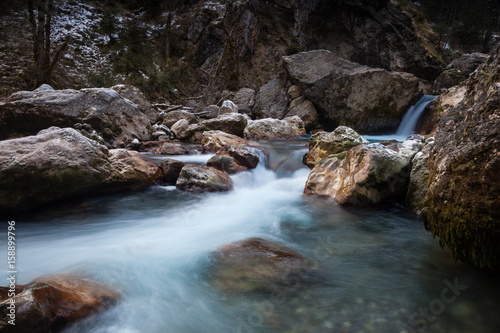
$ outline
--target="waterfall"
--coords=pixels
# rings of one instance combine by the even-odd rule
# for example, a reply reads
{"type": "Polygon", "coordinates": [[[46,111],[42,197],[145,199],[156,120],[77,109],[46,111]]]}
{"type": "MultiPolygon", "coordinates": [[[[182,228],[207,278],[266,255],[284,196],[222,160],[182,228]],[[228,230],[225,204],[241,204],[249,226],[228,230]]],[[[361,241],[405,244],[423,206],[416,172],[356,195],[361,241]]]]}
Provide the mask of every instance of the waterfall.
{"type": "Polygon", "coordinates": [[[418,121],[420,117],[424,111],[427,105],[432,101],[438,97],[436,96],[428,95],[424,95],[418,102],[410,107],[403,118],[396,132],[396,136],[406,136],[414,134],[415,129],[418,121]]]}
{"type": "Polygon", "coordinates": [[[393,140],[404,141],[409,135],[414,134],[418,121],[425,109],[428,104],[439,96],[424,95],[418,102],[410,107],[403,118],[400,124],[395,133],[391,134],[383,135],[368,135],[362,136],[371,142],[376,142],[384,140],[393,140]]]}

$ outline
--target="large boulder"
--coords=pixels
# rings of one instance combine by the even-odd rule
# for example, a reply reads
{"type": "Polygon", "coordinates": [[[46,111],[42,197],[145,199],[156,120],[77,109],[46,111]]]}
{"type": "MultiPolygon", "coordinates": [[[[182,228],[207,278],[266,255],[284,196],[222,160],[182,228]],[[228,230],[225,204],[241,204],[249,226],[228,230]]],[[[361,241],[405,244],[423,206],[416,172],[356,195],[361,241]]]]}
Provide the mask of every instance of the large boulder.
{"type": "Polygon", "coordinates": [[[500,48],[497,48],[485,64],[478,68],[463,85],[466,90],[462,101],[442,117],[435,138],[435,144],[429,156],[429,189],[427,193],[425,208],[422,212],[425,226],[434,236],[438,237],[442,246],[450,250],[454,257],[469,263],[477,267],[499,271],[500,267],[500,189],[500,179],[499,175],[500,165],[500,48]]]}
{"type": "Polygon", "coordinates": [[[217,118],[206,120],[204,120],[201,124],[202,131],[220,130],[227,133],[232,134],[243,137],[245,127],[247,126],[247,118],[241,114],[235,113],[227,113],[218,116],[217,118]]]}
{"type": "Polygon", "coordinates": [[[116,188],[147,186],[152,185],[161,174],[155,164],[138,153],[124,150],[114,150],[108,151],[106,147],[82,135],[76,129],[52,127],[39,132],[36,136],[0,141],[0,211],[9,211],[29,209],[46,203],[77,196],[94,194],[116,188]]]}
{"type": "Polygon", "coordinates": [[[185,165],[183,162],[168,158],[162,160],[160,166],[164,175],[164,179],[165,183],[172,185],[175,185],[182,169],[185,165]]]}
{"type": "Polygon", "coordinates": [[[0,103],[0,139],[5,139],[11,136],[32,135],[43,129],[53,126],[70,127],[78,123],[85,123],[90,125],[111,145],[116,147],[129,142],[135,138],[145,141],[150,140],[150,121],[146,115],[140,111],[136,104],[124,98],[113,89],[105,88],[88,88],[79,90],[68,89],[64,90],[49,90],[23,91],[15,93],[0,103]]]}
{"type": "Polygon", "coordinates": [[[12,303],[8,295],[8,287],[0,287],[0,331],[16,333],[36,333],[59,332],[69,325],[107,309],[118,301],[120,297],[120,293],[112,287],[96,282],[80,276],[64,275],[54,275],[41,277],[26,285],[16,287],[16,295],[12,299],[16,303],[12,303]],[[11,304],[15,304],[15,327],[7,322],[13,317],[9,317],[11,304]]]}
{"type": "Polygon", "coordinates": [[[110,88],[117,92],[123,97],[129,100],[138,106],[139,110],[146,115],[149,119],[151,123],[156,123],[159,115],[157,110],[154,109],[151,104],[146,98],[142,92],[136,87],[130,85],[119,84],[110,88]]]}
{"type": "Polygon", "coordinates": [[[419,95],[419,79],[411,74],[399,72],[392,72],[379,68],[372,68],[339,58],[332,52],[325,50],[316,50],[283,57],[286,69],[291,81],[302,89],[306,97],[310,100],[319,108],[319,112],[334,125],[346,125],[357,131],[364,133],[395,129],[406,111],[419,95]]]}
{"type": "Polygon", "coordinates": [[[363,144],[346,151],[324,159],[314,167],[309,176],[306,183],[304,194],[331,198],[341,205],[354,205],[359,206],[375,204],[385,200],[398,199],[406,193],[410,172],[409,159],[392,150],[386,148],[380,144],[363,144]]]}
{"type": "Polygon", "coordinates": [[[280,287],[284,287],[297,284],[297,279],[304,279],[312,271],[310,262],[299,253],[292,249],[283,245],[267,240],[259,238],[251,238],[228,244],[213,253],[213,267],[211,273],[211,281],[214,286],[224,291],[233,293],[248,292],[258,290],[273,291],[280,287]]]}
{"type": "Polygon", "coordinates": [[[176,183],[177,188],[184,191],[197,192],[219,192],[231,190],[233,185],[231,178],[223,172],[214,168],[194,165],[185,165],[182,169],[176,183]]]}
{"type": "Polygon", "coordinates": [[[272,118],[281,119],[285,116],[287,109],[288,103],[288,99],[286,91],[282,84],[278,80],[274,79],[268,82],[260,88],[255,104],[253,111],[254,116],[259,119],[266,118],[272,118]]]}
{"type": "MultiPolygon", "coordinates": [[[[291,139],[299,137],[305,134],[304,128],[302,123],[301,129],[296,126],[292,126],[289,121],[269,118],[261,119],[249,122],[245,129],[244,134],[245,138],[251,140],[283,139],[291,139]]],[[[301,119],[297,117],[295,121],[301,119]]]]}
{"type": "Polygon", "coordinates": [[[313,168],[322,160],[332,154],[337,154],[350,149],[361,144],[367,143],[369,142],[352,129],[345,126],[339,126],[332,132],[320,132],[311,136],[309,140],[309,151],[305,156],[304,162],[309,168],[313,168]]]}

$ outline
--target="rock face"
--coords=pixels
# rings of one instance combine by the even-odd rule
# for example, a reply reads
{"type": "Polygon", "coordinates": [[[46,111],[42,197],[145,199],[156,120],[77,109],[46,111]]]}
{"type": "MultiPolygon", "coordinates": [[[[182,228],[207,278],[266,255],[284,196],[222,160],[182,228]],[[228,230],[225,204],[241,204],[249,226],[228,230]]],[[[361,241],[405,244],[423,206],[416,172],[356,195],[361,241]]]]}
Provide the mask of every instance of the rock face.
{"type": "Polygon", "coordinates": [[[256,118],[260,119],[265,118],[271,118],[280,119],[284,118],[287,110],[288,100],[287,96],[286,91],[282,85],[279,81],[274,79],[270,81],[261,87],[258,94],[253,112],[256,118]]]}
{"type": "Polygon", "coordinates": [[[251,140],[281,139],[290,139],[305,135],[305,133],[302,122],[302,129],[298,129],[297,127],[293,127],[288,121],[284,120],[274,119],[270,118],[266,118],[249,122],[249,123],[245,129],[244,134],[245,138],[251,140]]]}
{"type": "Polygon", "coordinates": [[[455,258],[472,264],[477,267],[500,271],[500,223],[500,180],[499,176],[500,164],[500,48],[497,48],[488,61],[475,72],[465,83],[466,92],[463,101],[443,116],[439,124],[434,146],[429,157],[429,188],[426,200],[426,208],[422,211],[425,227],[435,236],[439,237],[440,244],[451,251],[455,258]]]}
{"type": "Polygon", "coordinates": [[[152,185],[161,175],[156,165],[138,153],[124,150],[111,150],[84,136],[74,129],[52,127],[42,131],[37,135],[16,139],[0,141],[0,211],[9,211],[29,209],[46,203],[74,196],[87,195],[116,188],[135,187],[152,185]]]}
{"type": "Polygon", "coordinates": [[[305,156],[304,164],[305,164],[312,169],[322,160],[332,154],[337,154],[350,149],[361,144],[368,143],[368,141],[366,140],[353,130],[351,128],[344,126],[339,126],[332,133],[324,132],[320,132],[311,136],[309,143],[309,151],[305,156]]]}
{"type": "Polygon", "coordinates": [[[323,160],[313,168],[306,183],[304,194],[333,198],[339,205],[354,205],[358,206],[375,204],[385,200],[396,199],[406,193],[410,171],[408,159],[380,144],[368,144],[355,147],[345,152],[334,155],[323,160]]]}
{"type": "Polygon", "coordinates": [[[193,192],[215,192],[228,191],[232,189],[232,179],[225,173],[213,168],[193,165],[185,165],[182,169],[176,183],[176,187],[181,190],[193,192]]]}
{"type": "Polygon", "coordinates": [[[1,315],[0,326],[6,328],[0,331],[5,332],[34,333],[61,332],[66,326],[104,310],[117,302],[120,297],[120,293],[112,287],[77,276],[64,275],[42,277],[25,286],[18,286],[14,299],[16,308],[15,320],[16,326],[7,324],[9,299],[3,296],[0,305],[0,311],[1,315]]]}
{"type": "Polygon", "coordinates": [[[0,103],[0,139],[5,139],[12,135],[31,135],[51,126],[69,127],[79,123],[85,123],[90,125],[111,145],[118,146],[135,138],[145,141],[149,140],[150,121],[146,115],[142,113],[136,105],[118,94],[115,90],[104,88],[90,88],[79,90],[60,90],[22,91],[14,94],[0,103]]]}
{"type": "Polygon", "coordinates": [[[319,107],[319,112],[334,125],[345,125],[363,133],[373,132],[396,128],[407,109],[418,96],[419,92],[419,80],[411,74],[399,72],[389,72],[383,69],[366,67],[337,57],[332,52],[324,50],[316,50],[283,57],[286,69],[291,81],[302,89],[306,97],[319,107]]]}
{"type": "Polygon", "coordinates": [[[245,240],[232,243],[224,246],[213,254],[213,269],[211,277],[212,284],[223,291],[237,293],[258,290],[272,291],[279,287],[291,285],[297,282],[297,278],[303,277],[310,271],[310,264],[307,259],[297,252],[292,249],[277,243],[259,238],[251,238],[245,240]]]}

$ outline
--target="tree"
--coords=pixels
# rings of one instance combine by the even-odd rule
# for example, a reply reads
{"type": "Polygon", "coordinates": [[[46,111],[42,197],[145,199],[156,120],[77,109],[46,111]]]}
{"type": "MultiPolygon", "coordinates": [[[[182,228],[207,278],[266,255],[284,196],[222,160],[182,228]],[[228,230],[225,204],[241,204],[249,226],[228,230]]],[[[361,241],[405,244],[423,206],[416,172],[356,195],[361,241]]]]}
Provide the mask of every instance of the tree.
{"type": "Polygon", "coordinates": [[[51,28],[51,22],[53,7],[53,0],[27,0],[29,19],[33,37],[33,56],[36,74],[36,87],[37,87],[45,83],[51,84],[51,75],[55,65],[63,52],[67,46],[67,42],[64,42],[55,54],[51,60],[50,54],[51,48],[51,42],[50,38],[51,28]],[[35,5],[37,9],[36,12],[36,20],[35,17],[35,5]]]}

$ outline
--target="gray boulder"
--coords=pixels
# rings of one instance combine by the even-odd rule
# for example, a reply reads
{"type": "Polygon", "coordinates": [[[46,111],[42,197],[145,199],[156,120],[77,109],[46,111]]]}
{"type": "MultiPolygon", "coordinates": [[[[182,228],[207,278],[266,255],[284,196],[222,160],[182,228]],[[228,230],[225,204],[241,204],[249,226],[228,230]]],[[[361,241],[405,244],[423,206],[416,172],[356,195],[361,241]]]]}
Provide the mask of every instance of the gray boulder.
{"type": "Polygon", "coordinates": [[[146,98],[142,92],[136,87],[130,85],[119,84],[110,88],[117,92],[123,97],[129,100],[138,106],[139,110],[147,116],[152,123],[156,123],[159,115],[157,110],[153,108],[150,102],[146,98]]]}
{"type": "Polygon", "coordinates": [[[150,121],[146,115],[140,111],[137,105],[124,98],[113,89],[103,88],[87,88],[89,89],[75,90],[69,89],[61,90],[23,91],[15,93],[0,103],[0,139],[5,139],[13,135],[32,135],[43,129],[53,126],[70,127],[78,123],[87,123],[102,136],[108,144],[115,147],[131,141],[135,138],[144,141],[150,140],[150,121]]]}
{"type": "Polygon", "coordinates": [[[35,136],[31,136],[15,139],[0,141],[0,211],[10,211],[30,209],[54,201],[77,196],[85,196],[125,188],[137,188],[151,185],[160,180],[162,176],[161,172],[156,164],[137,152],[118,149],[108,151],[106,147],[84,136],[75,129],[52,127],[40,132],[35,136]]]}
{"type": "Polygon", "coordinates": [[[304,122],[305,130],[310,130],[314,128],[318,125],[318,114],[316,109],[312,102],[304,96],[301,96],[291,101],[289,109],[287,113],[287,117],[292,116],[297,116],[304,122]]]}
{"type": "Polygon", "coordinates": [[[220,115],[230,113],[238,113],[238,107],[236,104],[229,100],[225,100],[219,109],[219,111],[218,115],[220,115]]]}
{"type": "Polygon", "coordinates": [[[406,205],[413,211],[419,214],[423,208],[428,188],[429,172],[427,166],[430,152],[434,144],[434,138],[432,137],[427,139],[421,150],[416,154],[414,156],[412,160],[412,166],[409,185],[406,197],[406,205]]]}
{"type": "Polygon", "coordinates": [[[269,118],[282,119],[286,114],[288,103],[288,99],[286,91],[282,85],[278,80],[271,80],[260,88],[253,111],[254,117],[260,119],[265,118],[269,118]]]}
{"type": "Polygon", "coordinates": [[[178,121],[182,119],[185,119],[188,123],[189,124],[196,124],[200,122],[200,120],[193,114],[189,112],[180,110],[174,110],[176,111],[171,111],[163,115],[163,125],[168,126],[166,127],[170,128],[178,121]]]}
{"type": "Polygon", "coordinates": [[[248,88],[242,88],[234,95],[233,100],[233,102],[237,105],[240,113],[251,115],[255,104],[256,94],[255,90],[248,88]]]}
{"type": "Polygon", "coordinates": [[[302,89],[306,97],[310,100],[319,108],[318,112],[335,124],[348,126],[359,132],[366,133],[396,128],[407,109],[419,95],[419,80],[414,75],[400,72],[391,72],[378,68],[372,68],[339,58],[329,51],[325,50],[316,50],[283,57],[285,67],[291,81],[302,89]]]}
{"type": "MultiPolygon", "coordinates": [[[[269,118],[266,118],[249,122],[249,123],[245,129],[244,134],[245,138],[249,140],[256,140],[279,139],[292,139],[301,136],[305,134],[302,122],[302,130],[296,126],[292,126],[289,121],[269,118]]],[[[294,121],[300,120],[298,116],[294,121]]]]}

